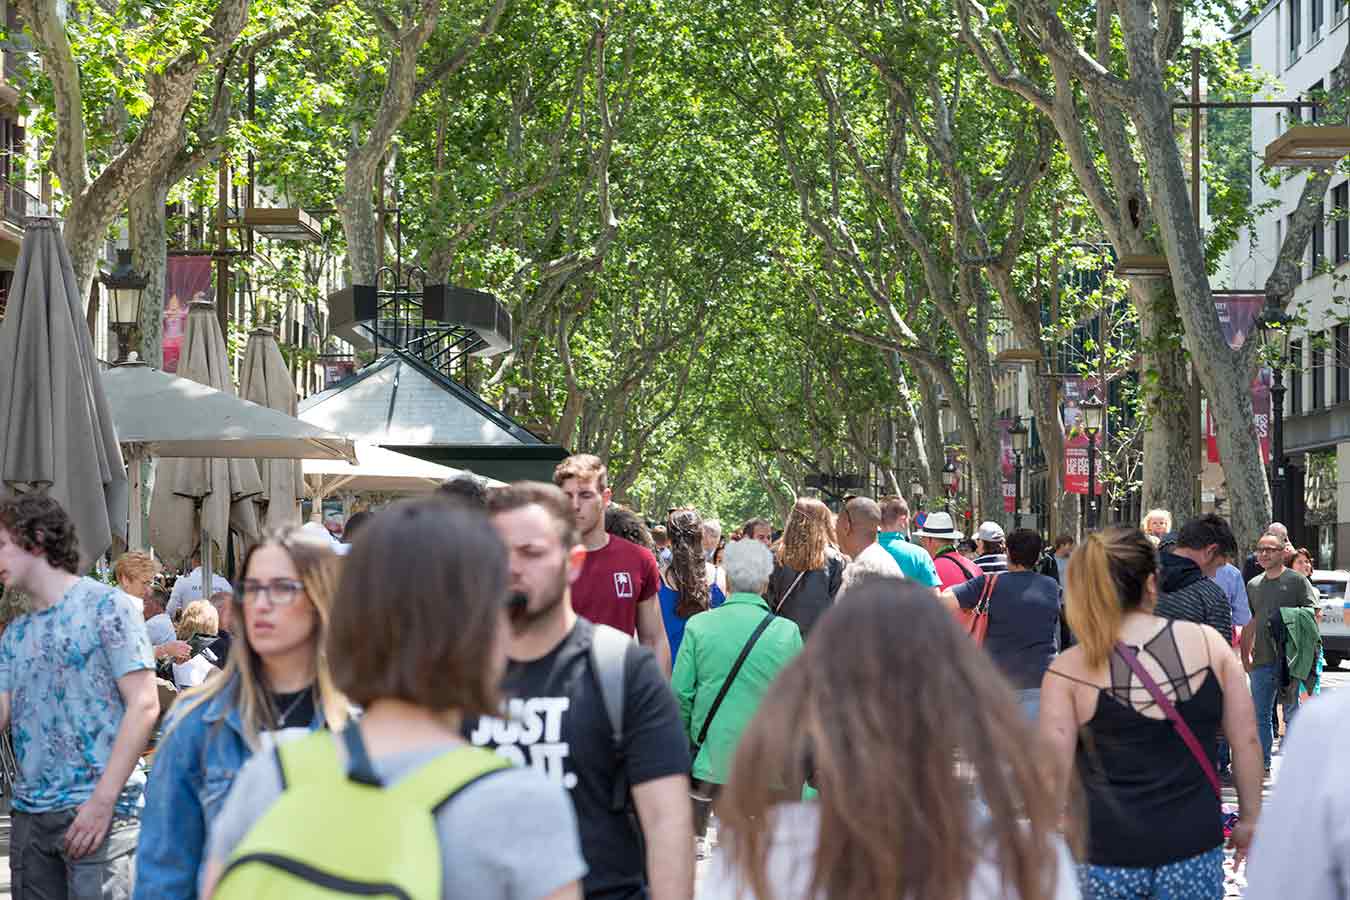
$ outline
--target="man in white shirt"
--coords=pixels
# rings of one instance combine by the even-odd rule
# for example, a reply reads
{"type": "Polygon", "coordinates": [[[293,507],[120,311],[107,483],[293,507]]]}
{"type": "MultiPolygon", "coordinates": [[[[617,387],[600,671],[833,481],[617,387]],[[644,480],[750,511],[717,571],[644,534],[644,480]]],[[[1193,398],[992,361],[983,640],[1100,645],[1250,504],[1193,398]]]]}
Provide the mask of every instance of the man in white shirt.
{"type": "Polygon", "coordinates": [[[867,575],[874,575],[900,579],[905,575],[891,554],[877,541],[878,529],[882,521],[881,507],[872,499],[864,497],[851,497],[846,500],[837,517],[836,530],[840,548],[851,560],[845,569],[838,596],[842,596],[851,584],[867,575]]]}
{"type": "Polygon", "coordinates": [[[229,581],[217,573],[212,573],[211,587],[209,591],[203,590],[203,576],[200,553],[195,553],[192,560],[194,568],[186,575],[179,577],[175,583],[165,612],[171,619],[175,619],[184,607],[193,600],[207,598],[214,593],[222,591],[232,593],[233,589],[229,581]]]}

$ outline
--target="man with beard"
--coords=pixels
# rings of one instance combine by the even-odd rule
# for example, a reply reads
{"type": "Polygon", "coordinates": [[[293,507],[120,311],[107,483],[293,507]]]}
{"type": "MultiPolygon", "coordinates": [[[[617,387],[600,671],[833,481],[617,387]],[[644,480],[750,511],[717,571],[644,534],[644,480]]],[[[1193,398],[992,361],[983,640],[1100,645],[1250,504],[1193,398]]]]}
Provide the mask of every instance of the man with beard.
{"type": "Polygon", "coordinates": [[[465,734],[474,745],[491,747],[518,764],[531,765],[564,786],[573,800],[584,855],[590,870],[583,881],[586,898],[685,900],[694,894],[694,861],[687,744],[676,702],[652,651],[574,613],[569,589],[581,574],[587,554],[576,525],[572,501],[556,486],[524,481],[493,492],[488,501],[488,514],[510,552],[509,661],[503,687],[508,700],[505,717],[466,723],[465,734]],[[622,671],[622,727],[616,736],[605,700],[608,673],[599,670],[593,644],[618,639],[622,671]]]}

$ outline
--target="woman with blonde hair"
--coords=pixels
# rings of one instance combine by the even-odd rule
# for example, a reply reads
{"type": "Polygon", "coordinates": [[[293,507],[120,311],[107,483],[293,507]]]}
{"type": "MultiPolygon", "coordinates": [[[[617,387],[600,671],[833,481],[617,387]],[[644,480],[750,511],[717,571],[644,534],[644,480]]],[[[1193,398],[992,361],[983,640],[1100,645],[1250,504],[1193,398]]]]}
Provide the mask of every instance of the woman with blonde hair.
{"type": "Polygon", "coordinates": [[[845,561],[837,548],[832,514],[822,501],[808,497],[799,497],[789,515],[775,557],[775,569],[769,583],[766,598],[774,612],[796,622],[804,640],[822,613],[832,605],[842,583],[845,561]]]}
{"type": "Polygon", "coordinates": [[[342,728],[348,717],[348,702],[335,685],[324,653],[340,561],[328,541],[295,528],[272,532],[245,554],[232,612],[241,625],[224,671],[182,695],[171,711],[148,784],[137,858],[136,898],[161,900],[195,897],[208,828],[222,806],[240,766],[254,753],[274,745],[280,733],[342,728]]]}
{"type": "Polygon", "coordinates": [[[1225,638],[1207,626],[1155,616],[1158,561],[1144,532],[1126,527],[1090,534],[1074,553],[1066,580],[1067,621],[1079,642],[1054,660],[1042,682],[1039,730],[1051,774],[1053,795],[1062,809],[1076,767],[1086,801],[1087,853],[1080,874],[1086,897],[1176,898],[1206,900],[1224,896],[1224,842],[1217,763],[1219,727],[1231,745],[1241,820],[1231,835],[1240,861],[1246,852],[1261,809],[1262,765],[1251,694],[1241,665],[1225,638]]]}
{"type": "MultiPolygon", "coordinates": [[[[180,641],[191,642],[194,638],[216,636],[219,631],[219,617],[213,605],[208,600],[196,600],[187,604],[175,628],[180,641]]],[[[187,662],[173,664],[174,683],[181,690],[200,685],[211,675],[218,671],[214,663],[215,657],[207,647],[194,653],[187,662]]]]}
{"type": "Polygon", "coordinates": [[[1063,841],[1056,835],[1057,811],[1043,787],[1032,729],[1006,682],[926,586],[913,581],[877,577],[850,587],[847,600],[828,611],[816,626],[817,635],[776,677],[741,738],[717,809],[723,849],[703,887],[703,900],[956,900],[1077,900],[1074,870],[1063,841]],[[817,801],[801,803],[802,785],[808,782],[820,791],[817,801]]]}

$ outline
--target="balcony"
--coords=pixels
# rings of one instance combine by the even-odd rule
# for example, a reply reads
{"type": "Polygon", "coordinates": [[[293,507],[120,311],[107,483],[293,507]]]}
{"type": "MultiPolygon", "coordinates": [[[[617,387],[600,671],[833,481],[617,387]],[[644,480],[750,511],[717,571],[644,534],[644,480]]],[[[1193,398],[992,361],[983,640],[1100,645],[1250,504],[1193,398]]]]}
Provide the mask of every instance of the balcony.
{"type": "Polygon", "coordinates": [[[21,231],[27,216],[39,214],[43,207],[42,200],[0,175],[0,192],[3,192],[3,218],[6,223],[21,231]]]}

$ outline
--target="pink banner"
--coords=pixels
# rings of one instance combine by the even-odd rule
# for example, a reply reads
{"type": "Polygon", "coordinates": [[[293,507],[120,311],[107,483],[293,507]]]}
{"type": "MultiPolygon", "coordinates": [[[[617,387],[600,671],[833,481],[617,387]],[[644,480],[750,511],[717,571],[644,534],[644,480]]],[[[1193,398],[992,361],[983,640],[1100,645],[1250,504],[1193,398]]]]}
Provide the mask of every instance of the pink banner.
{"type": "MultiPolygon", "coordinates": [[[[1265,304],[1264,293],[1246,294],[1216,294],[1216,308],[1223,333],[1230,346],[1235,349],[1241,347],[1254,329],[1265,304]]],[[[1273,413],[1272,409],[1271,388],[1274,373],[1268,368],[1261,368],[1253,380],[1251,386],[1253,417],[1259,438],[1263,462],[1268,463],[1270,458],[1270,426],[1273,413]]],[[[1205,403],[1207,457],[1210,462],[1219,462],[1216,429],[1209,403],[1205,403]]]]}
{"type": "MultiPolygon", "coordinates": [[[[1088,493],[1088,438],[1081,428],[1081,417],[1080,404],[1098,387],[1099,379],[1094,377],[1073,377],[1064,379],[1061,383],[1061,416],[1065,430],[1064,473],[1064,492],[1084,495],[1088,493]]],[[[1100,458],[1098,458],[1094,481],[1095,494],[1102,494],[1100,458]]],[[[1099,450],[1101,446],[1101,434],[1095,436],[1095,444],[1099,450]]],[[[1099,395],[1097,399],[1105,399],[1099,395]]]]}
{"type": "Polygon", "coordinates": [[[206,255],[171,256],[167,259],[165,304],[162,327],[163,371],[176,373],[180,356],[189,303],[195,300],[211,300],[212,264],[211,257],[206,255]]]}

